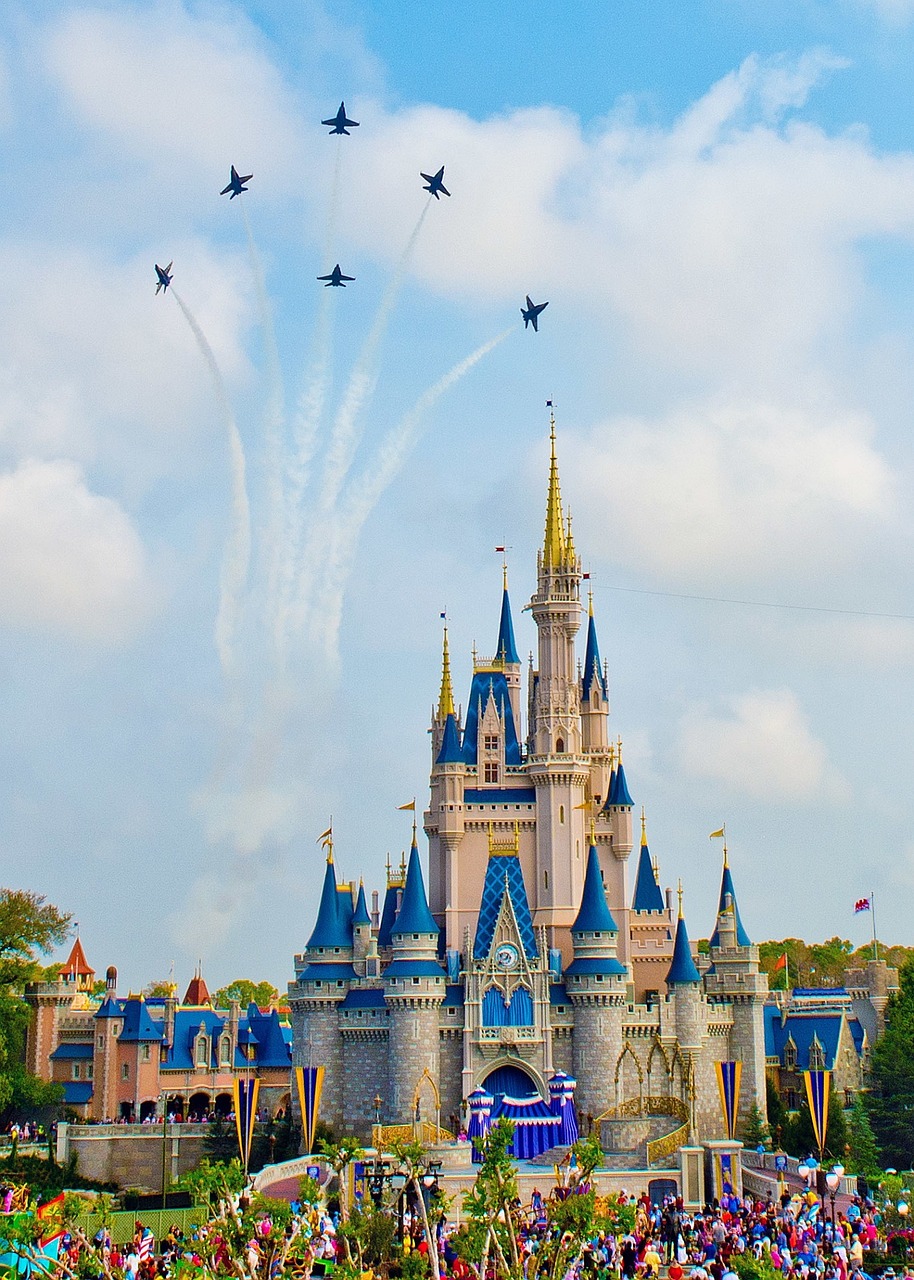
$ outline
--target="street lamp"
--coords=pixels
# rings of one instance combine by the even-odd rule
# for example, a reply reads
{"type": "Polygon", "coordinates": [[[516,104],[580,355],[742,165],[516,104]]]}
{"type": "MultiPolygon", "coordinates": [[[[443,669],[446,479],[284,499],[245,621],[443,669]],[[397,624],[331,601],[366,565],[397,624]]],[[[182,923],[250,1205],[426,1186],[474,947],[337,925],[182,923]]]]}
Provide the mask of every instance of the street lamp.
{"type": "Polygon", "coordinates": [[[829,1193],[831,1212],[832,1240],[832,1247],[834,1247],[834,1242],[836,1226],[835,1211],[835,1200],[837,1191],[841,1184],[841,1180],[844,1172],[843,1167],[839,1165],[833,1167],[825,1176],[826,1185],[829,1193]]]}
{"type": "Polygon", "coordinates": [[[389,1175],[391,1186],[397,1197],[397,1239],[401,1246],[403,1242],[404,1228],[403,1198],[407,1182],[407,1175],[400,1170],[389,1175]]]}

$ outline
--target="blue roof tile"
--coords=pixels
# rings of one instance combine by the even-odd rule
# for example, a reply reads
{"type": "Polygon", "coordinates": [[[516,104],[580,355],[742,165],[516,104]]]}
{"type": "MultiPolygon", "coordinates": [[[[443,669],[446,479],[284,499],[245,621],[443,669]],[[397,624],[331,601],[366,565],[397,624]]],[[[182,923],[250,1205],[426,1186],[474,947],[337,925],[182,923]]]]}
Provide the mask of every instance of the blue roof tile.
{"type": "Polygon", "coordinates": [[[383,978],[394,977],[445,977],[445,971],[441,965],[431,960],[394,960],[385,967],[383,978]]]}
{"type": "Polygon", "coordinates": [[[371,925],[371,918],[368,911],[365,893],[363,884],[360,883],[356,906],[352,922],[353,926],[360,926],[371,925]]]}
{"type": "Polygon", "coordinates": [[[341,1009],[376,1008],[384,1009],[385,1005],[385,992],[381,989],[374,988],[368,989],[360,989],[356,988],[350,990],[340,1005],[341,1009]]]}
{"type": "Polygon", "coordinates": [[[63,1084],[65,1104],[74,1105],[84,1105],[90,1101],[93,1095],[93,1084],[89,1081],[65,1081],[63,1084]]]}
{"type": "Polygon", "coordinates": [[[463,738],[463,760],[469,765],[477,765],[480,704],[483,712],[491,695],[494,699],[503,727],[506,766],[521,765],[520,748],[505,673],[499,670],[483,670],[475,672],[473,677],[463,738]]]}
{"type": "Polygon", "coordinates": [[[497,854],[489,857],[483,889],[474,944],[474,954],[476,958],[486,957],[490,949],[506,885],[526,955],[530,961],[538,956],[532,920],[520,860],[516,854],[497,854]]]}
{"type": "Polygon", "coordinates": [[[608,699],[608,692],[602,668],[592,607],[589,612],[585,654],[582,682],[582,690],[584,699],[588,701],[595,684],[604,699],[608,699]]]}
{"type": "Polygon", "coordinates": [[[94,1053],[93,1044],[85,1044],[63,1043],[49,1055],[51,1060],[63,1061],[92,1059],[94,1053]]]}
{"type": "Polygon", "coordinates": [[[379,947],[389,947],[391,943],[391,936],[398,909],[398,896],[402,886],[389,884],[387,888],[381,915],[377,940],[379,947]]]}
{"type": "Polygon", "coordinates": [[[490,805],[507,804],[534,804],[536,799],[535,787],[518,787],[516,788],[495,788],[491,789],[475,788],[464,788],[464,804],[486,804],[490,805]]]}
{"type": "Polygon", "coordinates": [[[516,665],[520,663],[516,648],[511,610],[507,585],[505,585],[503,591],[496,657],[500,662],[516,665]]]}
{"type": "Polygon", "coordinates": [[[344,922],[340,916],[335,869],[332,860],[327,860],[317,918],[312,934],[307,943],[307,949],[343,947],[351,947],[351,936],[347,935],[344,922]]]}
{"type": "Polygon", "coordinates": [[[625,966],[615,958],[575,958],[565,970],[565,976],[574,975],[586,976],[591,975],[626,975],[625,966]]]}
{"type": "Polygon", "coordinates": [[[418,850],[414,836],[407,868],[406,880],[398,913],[391,932],[392,940],[395,946],[398,935],[413,934],[434,934],[436,942],[440,931],[429,909],[424,884],[418,850]]]}
{"type": "Polygon", "coordinates": [[[124,1024],[119,1038],[120,1042],[161,1042],[162,1038],[161,1026],[157,1025],[151,1017],[142,997],[128,998],[123,1007],[124,1024]]]}
{"type": "Polygon", "coordinates": [[[435,764],[446,764],[461,763],[463,759],[463,754],[455,716],[453,712],[449,712],[446,718],[440,748],[435,764]]]}

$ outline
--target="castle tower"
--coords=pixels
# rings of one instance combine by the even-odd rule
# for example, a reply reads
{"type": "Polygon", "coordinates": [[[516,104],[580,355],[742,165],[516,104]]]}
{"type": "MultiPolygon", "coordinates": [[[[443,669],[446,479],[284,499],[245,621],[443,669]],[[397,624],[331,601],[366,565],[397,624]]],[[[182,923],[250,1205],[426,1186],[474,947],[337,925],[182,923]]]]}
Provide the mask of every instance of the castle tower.
{"type": "Polygon", "coordinates": [[[712,968],[705,976],[705,989],[709,998],[727,1001],[732,1009],[733,1024],[730,1035],[730,1058],[742,1061],[740,1111],[743,1116],[754,1101],[766,1116],[766,1091],[763,1008],[768,995],[767,975],[760,971],[758,949],[751,941],[741,921],[725,843],[723,868],[716,926],[709,943],[712,968]]]}
{"type": "Polygon", "coordinates": [[[673,1022],[680,1052],[687,1066],[686,1081],[692,1129],[697,1132],[696,1080],[703,1042],[706,1023],[701,986],[701,977],[693,959],[682,908],[682,891],[680,882],[679,893],[679,912],[674,942],[673,957],[666,979],[670,999],[673,1006],[673,1022]]]}
{"type": "Polygon", "coordinates": [[[609,827],[609,851],[600,859],[608,895],[620,927],[620,958],[627,965],[631,965],[632,959],[630,937],[630,914],[628,884],[628,861],[633,847],[632,824],[633,803],[629,791],[622,758],[622,738],[617,740],[613,755],[614,765],[610,775],[606,800],[599,819],[609,827]]]}
{"type": "Polygon", "coordinates": [[[86,1001],[93,991],[95,972],[88,963],[78,935],[56,981],[27,983],[23,997],[29,1008],[29,1023],[26,1035],[26,1069],[43,1080],[51,1080],[50,1055],[58,1045],[61,1013],[72,1007],[76,998],[86,1001]]]}
{"type": "Polygon", "coordinates": [[[615,1064],[622,1047],[622,1023],[626,1002],[627,970],[617,957],[618,929],[607,904],[596,846],[592,837],[579,913],[571,927],[574,958],[565,971],[566,990],[575,1012],[574,1053],[574,1073],[578,1081],[577,1104],[581,1114],[599,1115],[613,1103],[615,1064]]]}
{"type": "Polygon", "coordinates": [[[361,972],[364,973],[364,963],[368,955],[371,944],[373,940],[371,918],[369,913],[363,884],[360,880],[357,900],[352,922],[353,938],[353,959],[355,964],[363,965],[361,972]]]}
{"type": "MultiPolygon", "coordinates": [[[[343,1001],[354,978],[352,929],[347,930],[340,903],[345,901],[337,886],[331,841],[328,846],[327,860],[317,919],[304,955],[295,957],[296,979],[288,988],[293,1027],[294,1065],[323,1065],[325,1069],[322,1097],[322,1115],[331,1126],[340,1127],[344,1124],[343,1104],[342,1049],[339,1031],[339,1004],[343,1001]]],[[[349,912],[353,903],[349,894],[349,912]]]]}
{"type": "Polygon", "coordinates": [[[383,973],[386,1002],[389,1013],[389,1056],[390,1112],[396,1123],[410,1123],[417,1119],[438,1122],[437,1094],[439,1074],[439,1010],[445,995],[445,972],[437,959],[439,929],[428,906],[414,829],[401,904],[392,932],[392,960],[383,973]]]}
{"type": "Polygon", "coordinates": [[[539,634],[529,737],[531,752],[526,771],[536,790],[536,854],[535,883],[532,887],[536,925],[546,927],[550,946],[562,948],[566,961],[571,956],[569,929],[575,917],[583,886],[586,852],[583,806],[585,786],[589,779],[588,762],[583,753],[581,713],[581,687],[576,672],[575,640],[580,624],[580,562],[574,550],[570,521],[564,521],[555,444],[555,415],[550,416],[551,454],[544,541],[537,563],[537,589],[529,606],[539,634]]]}
{"type": "Polygon", "coordinates": [[[648,844],[645,815],[642,809],[640,850],[630,916],[631,957],[630,961],[635,998],[638,1002],[646,1000],[652,1003],[659,998],[672,957],[672,926],[671,913],[660,887],[648,844]]]}
{"type": "Polygon", "coordinates": [[[507,565],[503,569],[503,591],[499,627],[494,664],[498,664],[505,675],[515,726],[520,730],[521,663],[516,648],[512,615],[508,590],[507,565]]]}
{"type": "Polygon", "coordinates": [[[438,706],[432,721],[433,758],[430,805],[425,824],[429,839],[429,894],[431,910],[440,928],[444,930],[447,948],[458,949],[461,943],[460,912],[461,902],[458,857],[465,830],[464,793],[466,770],[451,682],[447,625],[443,634],[442,677],[438,706]]]}

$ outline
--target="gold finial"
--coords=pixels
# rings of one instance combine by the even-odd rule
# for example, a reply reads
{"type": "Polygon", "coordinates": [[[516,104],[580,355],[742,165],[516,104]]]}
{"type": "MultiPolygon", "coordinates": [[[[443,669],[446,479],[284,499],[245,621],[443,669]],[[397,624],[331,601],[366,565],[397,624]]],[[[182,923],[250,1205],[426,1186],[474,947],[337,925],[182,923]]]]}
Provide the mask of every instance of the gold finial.
{"type": "Polygon", "coordinates": [[[643,846],[647,845],[645,808],[642,805],[641,816],[641,845],[643,846]]]}
{"type": "Polygon", "coordinates": [[[594,615],[593,608],[593,591],[592,587],[588,587],[588,616],[592,619],[594,615]]]}
{"type": "Polygon", "coordinates": [[[591,813],[590,826],[590,844],[595,847],[596,844],[595,818],[591,813]]]}
{"type": "Polygon", "coordinates": [[[556,450],[555,418],[553,409],[550,409],[550,439],[551,451],[544,544],[542,562],[545,569],[557,569],[562,567],[566,558],[566,544],[556,450]]]}
{"type": "Polygon", "coordinates": [[[508,569],[506,561],[506,557],[503,563],[503,590],[507,592],[508,586],[508,569]]]}
{"type": "Polygon", "coordinates": [[[443,631],[443,655],[441,685],[440,689],[438,711],[438,720],[444,720],[450,714],[455,714],[455,710],[450,670],[448,632],[446,622],[443,631]]]}
{"type": "Polygon", "coordinates": [[[617,740],[617,749],[616,754],[619,765],[623,764],[622,763],[622,739],[620,735],[617,740]]]}
{"type": "Polygon", "coordinates": [[[678,918],[683,919],[683,909],[682,905],[683,901],[683,891],[681,878],[679,879],[677,888],[678,900],[678,918]]]}
{"type": "Polygon", "coordinates": [[[576,561],[576,556],[572,528],[572,516],[569,508],[567,519],[567,527],[565,553],[565,563],[570,568],[574,566],[576,561]]]}
{"type": "Polygon", "coordinates": [[[412,826],[412,845],[417,846],[417,821],[414,807],[412,826]]]}
{"type": "Polygon", "coordinates": [[[326,831],[319,836],[317,841],[321,846],[327,850],[326,860],[328,864],[333,864],[333,843],[332,814],[330,818],[330,823],[326,831]]]}
{"type": "Polygon", "coordinates": [[[391,879],[391,864],[389,850],[386,859],[386,871],[388,886],[391,879]]]}
{"type": "Polygon", "coordinates": [[[726,839],[724,839],[723,848],[723,864],[724,868],[728,868],[728,849],[726,839]]]}
{"type": "Polygon", "coordinates": [[[608,747],[609,763],[611,771],[615,766],[615,746],[611,742],[608,747]]]}

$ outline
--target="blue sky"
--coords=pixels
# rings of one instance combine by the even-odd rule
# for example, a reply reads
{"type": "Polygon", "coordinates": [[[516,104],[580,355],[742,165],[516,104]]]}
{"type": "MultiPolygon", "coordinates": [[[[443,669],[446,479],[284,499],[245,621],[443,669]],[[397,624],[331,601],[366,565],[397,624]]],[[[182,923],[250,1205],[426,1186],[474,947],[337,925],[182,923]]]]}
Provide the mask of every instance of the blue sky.
{"type": "Polygon", "coordinates": [[[242,974],[284,982],[310,931],[321,861],[315,839],[333,814],[339,870],[377,888],[410,834],[398,804],[427,792],[429,711],[439,679],[440,611],[448,610],[457,696],[469,690],[471,648],[494,645],[505,541],[521,652],[535,644],[526,614],[544,511],[548,397],[556,400],[562,481],[588,571],[630,783],[667,885],[683,877],[691,933],[708,933],[720,870],[706,834],[726,820],[743,919],[753,937],[865,935],[852,901],[875,889],[882,936],[910,943],[913,622],[912,593],[914,202],[913,0],[526,4],[522,21],[510,6],[328,3],[323,5],[163,3],[10,5],[0,18],[0,130],[6,182],[0,229],[0,622],[3,882],[37,889],[76,914],[90,959],[135,987],[174,968],[183,982],[199,957],[216,984],[242,974]],[[219,382],[175,297],[155,297],[152,264],[174,260],[176,292],[214,358],[219,382]],[[350,138],[329,138],[316,122],[343,99],[360,126],[350,138]],[[451,200],[428,201],[417,174],[444,164],[451,200]],[[219,199],[231,163],[256,176],[243,200],[219,199]],[[537,335],[519,327],[525,293],[550,302],[537,335]],[[324,292],[314,279],[338,261],[356,284],[324,292]]]}

